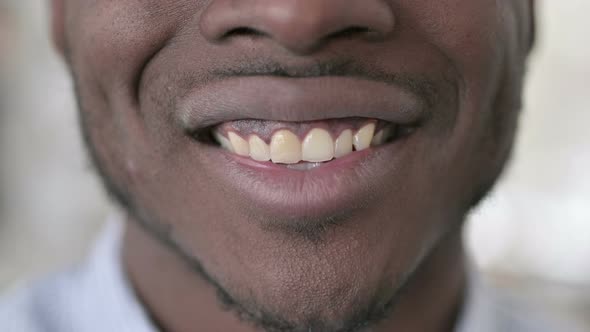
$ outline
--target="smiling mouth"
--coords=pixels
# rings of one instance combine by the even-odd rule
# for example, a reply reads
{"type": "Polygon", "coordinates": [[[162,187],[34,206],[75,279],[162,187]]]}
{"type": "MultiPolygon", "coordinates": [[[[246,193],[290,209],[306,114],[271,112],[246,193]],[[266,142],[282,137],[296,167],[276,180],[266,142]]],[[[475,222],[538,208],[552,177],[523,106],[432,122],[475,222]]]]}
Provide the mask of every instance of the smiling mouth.
{"type": "Polygon", "coordinates": [[[188,156],[204,166],[198,176],[205,174],[213,181],[219,182],[226,193],[238,193],[234,198],[244,209],[265,220],[298,220],[348,215],[369,205],[369,198],[383,197],[407,177],[414,162],[413,152],[425,135],[418,135],[430,121],[431,114],[429,104],[411,89],[399,84],[393,84],[353,77],[335,77],[292,78],[257,76],[226,79],[195,87],[178,104],[177,120],[187,138],[196,143],[188,156]]]}
{"type": "Polygon", "coordinates": [[[436,81],[423,76],[404,73],[391,74],[374,67],[351,62],[304,63],[285,65],[272,62],[267,64],[255,62],[251,65],[242,66],[237,70],[213,70],[213,77],[219,78],[202,85],[196,85],[178,103],[178,120],[185,133],[200,143],[219,148],[209,152],[223,152],[233,160],[249,166],[278,170],[310,170],[330,164],[342,164],[347,161],[364,159],[353,157],[365,156],[386,146],[392,146],[408,137],[429,120],[431,107],[436,103],[439,94],[436,81]]]}
{"type": "Polygon", "coordinates": [[[330,119],[307,122],[287,122],[264,120],[239,120],[227,122],[207,128],[194,135],[198,141],[214,145],[238,157],[247,158],[252,162],[268,165],[282,166],[292,170],[307,171],[324,166],[333,161],[346,158],[357,152],[378,148],[387,144],[396,142],[408,136],[415,131],[417,125],[403,125],[377,119],[351,117],[340,119],[330,119]]]}

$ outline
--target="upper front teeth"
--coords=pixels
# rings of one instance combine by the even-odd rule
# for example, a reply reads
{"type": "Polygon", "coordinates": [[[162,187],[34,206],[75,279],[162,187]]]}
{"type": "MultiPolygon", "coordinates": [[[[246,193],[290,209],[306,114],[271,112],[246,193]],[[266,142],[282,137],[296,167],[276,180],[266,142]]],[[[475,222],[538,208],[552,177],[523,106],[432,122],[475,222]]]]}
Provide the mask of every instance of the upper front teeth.
{"type": "Polygon", "coordinates": [[[275,163],[292,164],[300,162],[302,159],[302,145],[299,139],[295,134],[288,130],[279,130],[272,137],[270,147],[270,153],[272,162],[275,163]]]}
{"type": "Polygon", "coordinates": [[[323,129],[315,128],[310,131],[305,138],[302,144],[302,160],[310,162],[323,162],[332,160],[334,158],[335,150],[335,145],[330,133],[323,129]]]}
{"type": "Polygon", "coordinates": [[[240,136],[233,132],[229,132],[228,134],[230,143],[231,143],[233,150],[233,152],[241,156],[249,156],[250,154],[250,147],[249,143],[240,136]]]}
{"type": "Polygon", "coordinates": [[[251,158],[257,161],[267,161],[271,160],[271,156],[270,147],[266,142],[256,135],[251,135],[249,139],[249,152],[251,158]]]}
{"type": "Polygon", "coordinates": [[[372,141],[374,136],[375,128],[375,124],[370,124],[363,127],[354,135],[353,139],[353,143],[356,151],[361,151],[370,147],[372,141]]]}
{"type": "Polygon", "coordinates": [[[216,131],[214,136],[223,148],[238,155],[251,158],[257,161],[271,161],[278,164],[296,164],[302,161],[317,163],[329,161],[335,158],[341,158],[353,152],[353,150],[361,151],[373,146],[383,145],[392,134],[392,130],[387,127],[375,134],[376,124],[372,122],[365,125],[353,134],[352,129],[347,129],[341,132],[338,137],[334,140],[330,132],[322,128],[315,128],[308,132],[302,142],[296,134],[285,128],[274,133],[269,144],[255,134],[250,135],[247,140],[243,138],[235,132],[229,131],[226,137],[216,131]]]}
{"type": "Polygon", "coordinates": [[[353,139],[354,141],[352,130],[348,129],[342,132],[337,139],[335,143],[335,157],[338,158],[345,156],[353,152],[353,139]]]}

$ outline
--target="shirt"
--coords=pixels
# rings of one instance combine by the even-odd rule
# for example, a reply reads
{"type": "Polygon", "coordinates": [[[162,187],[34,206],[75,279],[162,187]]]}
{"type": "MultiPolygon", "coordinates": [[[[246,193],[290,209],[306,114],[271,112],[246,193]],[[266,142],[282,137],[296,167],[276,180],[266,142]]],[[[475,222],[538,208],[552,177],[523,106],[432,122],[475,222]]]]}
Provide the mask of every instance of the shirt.
{"type": "MultiPolygon", "coordinates": [[[[60,273],[4,296],[0,301],[0,332],[157,332],[136,296],[124,272],[121,259],[121,242],[123,231],[122,222],[111,222],[101,236],[85,263],[68,271],[60,273]]],[[[454,332],[582,332],[582,329],[562,323],[548,322],[545,317],[517,305],[499,294],[496,290],[483,286],[476,274],[471,273],[467,296],[458,324],[454,332]]],[[[194,332],[201,332],[197,325],[194,332]]]]}

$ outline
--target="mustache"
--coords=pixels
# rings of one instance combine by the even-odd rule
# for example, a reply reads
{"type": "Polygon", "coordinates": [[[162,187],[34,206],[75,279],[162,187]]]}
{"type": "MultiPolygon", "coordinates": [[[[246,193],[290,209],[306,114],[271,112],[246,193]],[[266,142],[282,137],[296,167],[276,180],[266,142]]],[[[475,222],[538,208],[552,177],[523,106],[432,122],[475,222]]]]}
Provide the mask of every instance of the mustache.
{"type": "Polygon", "coordinates": [[[249,61],[244,61],[234,66],[211,69],[206,76],[214,80],[221,80],[239,77],[268,76],[287,78],[310,78],[333,77],[349,77],[374,81],[403,88],[422,99],[430,108],[437,104],[442,86],[454,88],[449,81],[430,78],[422,75],[411,73],[390,73],[375,65],[363,63],[352,60],[329,60],[325,61],[315,60],[302,65],[292,65],[269,59],[256,59],[249,61]]]}

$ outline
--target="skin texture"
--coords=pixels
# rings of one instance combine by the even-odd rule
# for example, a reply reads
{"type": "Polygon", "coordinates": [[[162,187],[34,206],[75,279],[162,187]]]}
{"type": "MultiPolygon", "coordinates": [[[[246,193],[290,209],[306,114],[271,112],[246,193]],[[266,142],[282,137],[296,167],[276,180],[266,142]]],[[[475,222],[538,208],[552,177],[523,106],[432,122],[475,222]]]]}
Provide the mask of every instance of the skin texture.
{"type": "MultiPolygon", "coordinates": [[[[123,257],[130,279],[158,326],[167,331],[451,331],[461,303],[464,280],[463,251],[459,234],[466,214],[492,187],[509,157],[518,120],[525,63],[533,41],[532,2],[483,0],[154,0],[53,0],[53,41],[65,57],[75,81],[83,131],[94,161],[110,193],[125,207],[129,215],[123,257]],[[359,68],[377,68],[383,78],[405,77],[398,83],[431,96],[422,125],[407,141],[400,162],[388,170],[386,152],[376,152],[372,163],[383,167],[360,167],[363,197],[348,197],[348,208],[288,216],[242,196],[238,189],[252,184],[235,172],[221,172],[210,146],[195,141],[183,125],[180,103],[189,94],[199,103],[215,103],[215,94],[204,92],[223,76],[257,70],[274,65],[272,73],[290,77],[360,74],[359,68]],[[370,180],[373,173],[380,174],[379,181],[370,180]]],[[[303,190],[314,188],[309,181],[302,184],[303,190]]]]}

